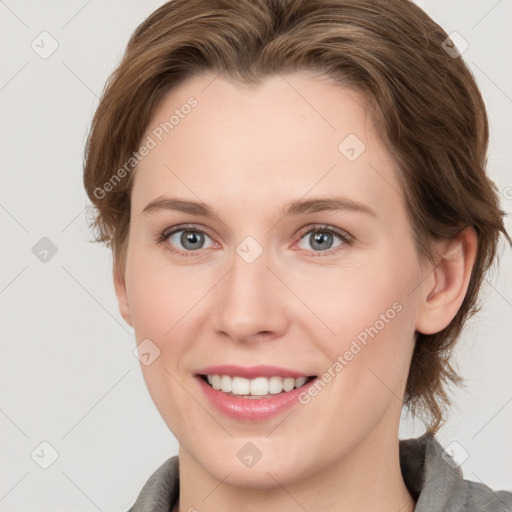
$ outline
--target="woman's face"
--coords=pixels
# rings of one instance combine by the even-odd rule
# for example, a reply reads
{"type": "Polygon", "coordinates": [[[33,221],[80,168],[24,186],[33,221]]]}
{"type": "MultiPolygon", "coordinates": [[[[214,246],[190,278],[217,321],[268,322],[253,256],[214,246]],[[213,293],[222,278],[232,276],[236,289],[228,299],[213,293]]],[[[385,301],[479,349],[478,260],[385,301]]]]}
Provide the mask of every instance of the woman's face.
{"type": "MultiPolygon", "coordinates": [[[[228,80],[210,74],[188,80],[165,97],[152,117],[142,141],[149,149],[137,168],[131,199],[131,218],[124,285],[115,280],[123,317],[134,327],[137,343],[144,341],[141,367],[148,389],[161,415],[180,443],[180,458],[184,456],[220,480],[261,488],[300,479],[339,460],[349,460],[384,439],[396,437],[421,301],[419,292],[426,270],[419,264],[394,165],[388,149],[377,137],[376,120],[365,110],[364,96],[304,72],[269,78],[261,86],[241,88],[228,80]],[[290,403],[272,387],[281,381],[272,378],[270,398],[237,398],[210,387],[198,376],[207,367],[232,364],[243,368],[213,370],[218,374],[259,377],[245,370],[261,365],[280,367],[263,375],[300,375],[318,377],[293,394],[290,403]],[[212,215],[208,216],[190,203],[206,206],[212,215]]],[[[258,379],[251,390],[267,393],[264,380],[258,379]]],[[[246,381],[235,378],[241,394],[246,381]]],[[[219,380],[228,387],[230,379],[219,380]]]]}

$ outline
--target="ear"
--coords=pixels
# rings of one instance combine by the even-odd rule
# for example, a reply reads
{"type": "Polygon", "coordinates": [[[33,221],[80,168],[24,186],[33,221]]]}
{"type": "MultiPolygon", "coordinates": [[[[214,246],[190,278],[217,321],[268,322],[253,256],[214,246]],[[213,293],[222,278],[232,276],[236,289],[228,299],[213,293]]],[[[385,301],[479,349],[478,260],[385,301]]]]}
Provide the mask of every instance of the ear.
{"type": "Polygon", "coordinates": [[[114,265],[113,272],[113,277],[115,292],[117,297],[119,309],[121,314],[123,318],[129,325],[133,327],[126,289],[126,285],[124,277],[120,273],[118,269],[114,265]]]}
{"type": "Polygon", "coordinates": [[[440,241],[436,248],[436,259],[437,263],[431,272],[429,278],[425,280],[421,293],[421,305],[416,324],[416,330],[424,334],[433,334],[439,332],[449,325],[459,309],[464,299],[469,283],[477,251],[477,236],[475,231],[472,227],[468,227],[452,239],[440,241]]]}

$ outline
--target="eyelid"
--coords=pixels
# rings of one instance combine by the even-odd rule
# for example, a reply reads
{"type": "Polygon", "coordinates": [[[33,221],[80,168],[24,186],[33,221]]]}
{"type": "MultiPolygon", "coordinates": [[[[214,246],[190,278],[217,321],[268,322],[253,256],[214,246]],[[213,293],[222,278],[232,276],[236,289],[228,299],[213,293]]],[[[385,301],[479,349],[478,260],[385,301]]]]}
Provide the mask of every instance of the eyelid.
{"type": "Polygon", "coordinates": [[[300,239],[305,235],[311,232],[320,231],[330,232],[335,234],[339,236],[343,240],[348,243],[356,240],[351,234],[344,230],[340,228],[326,224],[314,224],[305,228],[304,227],[304,231],[300,230],[298,235],[300,239]]]}
{"type": "MultiPolygon", "coordinates": [[[[335,256],[347,246],[352,245],[356,239],[348,232],[340,228],[325,224],[314,224],[305,228],[299,232],[299,237],[298,241],[294,243],[292,247],[296,245],[307,235],[314,232],[327,232],[338,236],[341,241],[340,245],[323,251],[305,250],[308,255],[312,255],[314,257],[324,257],[335,256]]],[[[296,251],[300,249],[292,249],[296,251]]]]}
{"type": "MultiPolygon", "coordinates": [[[[319,256],[327,256],[338,252],[343,245],[350,245],[355,241],[355,237],[346,231],[340,228],[326,224],[314,224],[305,227],[298,232],[298,240],[292,244],[294,246],[307,234],[317,231],[322,231],[332,233],[339,237],[343,243],[333,249],[329,249],[324,251],[319,251],[307,250],[307,252],[319,256]]],[[[204,234],[210,238],[214,244],[219,244],[208,232],[207,228],[198,224],[188,223],[167,228],[157,237],[157,242],[165,243],[171,235],[181,231],[196,231],[204,234]]],[[[172,252],[184,255],[198,255],[202,253],[202,248],[195,251],[175,249],[168,244],[165,247],[172,252]]]]}
{"type": "Polygon", "coordinates": [[[213,238],[208,232],[207,228],[203,226],[195,224],[184,224],[182,225],[178,225],[165,229],[162,233],[162,238],[167,238],[171,235],[177,232],[186,230],[193,231],[198,231],[203,233],[207,235],[211,238],[213,238]]]}
{"type": "Polygon", "coordinates": [[[165,244],[165,248],[173,253],[177,253],[181,255],[198,255],[204,252],[201,248],[195,251],[188,250],[178,249],[173,248],[168,242],[168,240],[172,235],[181,231],[193,231],[201,233],[207,236],[211,240],[213,245],[220,245],[215,240],[213,236],[208,233],[208,229],[203,226],[195,224],[181,224],[183,225],[178,225],[165,229],[157,238],[156,242],[159,243],[165,244]]]}

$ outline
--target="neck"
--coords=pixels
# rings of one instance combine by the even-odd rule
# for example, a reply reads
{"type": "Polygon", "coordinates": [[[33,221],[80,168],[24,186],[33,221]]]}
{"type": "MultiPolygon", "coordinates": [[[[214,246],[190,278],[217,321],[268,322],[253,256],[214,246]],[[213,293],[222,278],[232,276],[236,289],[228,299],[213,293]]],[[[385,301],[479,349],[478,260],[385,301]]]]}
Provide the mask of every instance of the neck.
{"type": "Polygon", "coordinates": [[[330,512],[366,512],[370,510],[378,510],[382,512],[414,512],[415,503],[405,484],[400,470],[398,428],[391,432],[383,432],[376,429],[348,452],[340,459],[336,459],[317,470],[313,470],[303,479],[287,481],[285,485],[272,476],[270,484],[259,488],[230,484],[227,477],[223,480],[217,479],[207,471],[186,451],[180,447],[180,500],[173,512],[180,512],[200,510],[206,506],[209,512],[221,512],[238,508],[250,512],[254,512],[267,509],[288,512],[299,510],[330,512]]]}

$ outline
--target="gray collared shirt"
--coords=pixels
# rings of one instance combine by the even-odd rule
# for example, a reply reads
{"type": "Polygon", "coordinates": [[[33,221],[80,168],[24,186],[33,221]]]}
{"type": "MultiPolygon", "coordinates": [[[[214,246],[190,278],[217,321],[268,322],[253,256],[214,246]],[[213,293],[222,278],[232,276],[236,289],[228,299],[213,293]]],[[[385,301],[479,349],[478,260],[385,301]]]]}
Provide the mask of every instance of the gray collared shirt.
{"type": "MultiPolygon", "coordinates": [[[[486,485],[464,479],[461,469],[432,434],[427,433],[420,437],[399,441],[400,466],[405,483],[411,494],[417,502],[414,512],[512,512],[512,491],[494,491],[486,485]]],[[[155,471],[144,485],[135,503],[128,512],[170,512],[178,502],[179,494],[179,457],[175,456],[170,458],[155,471]]]]}

